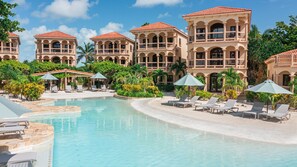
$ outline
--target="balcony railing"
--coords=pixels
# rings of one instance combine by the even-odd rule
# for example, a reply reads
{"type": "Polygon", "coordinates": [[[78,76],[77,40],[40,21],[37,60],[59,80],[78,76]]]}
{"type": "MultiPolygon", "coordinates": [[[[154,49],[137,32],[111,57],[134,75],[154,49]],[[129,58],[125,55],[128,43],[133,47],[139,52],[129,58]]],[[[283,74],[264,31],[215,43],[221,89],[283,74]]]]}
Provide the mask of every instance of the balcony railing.
{"type": "Polygon", "coordinates": [[[280,56],[276,57],[275,64],[275,66],[297,66],[297,55],[292,55],[294,56],[290,55],[287,56],[283,55],[285,56],[280,56]]]}
{"type": "Polygon", "coordinates": [[[194,60],[190,60],[188,66],[191,68],[232,68],[230,67],[236,68],[244,68],[245,66],[245,60],[243,59],[238,59],[237,62],[238,62],[237,67],[236,66],[236,62],[235,58],[226,58],[225,61],[225,65],[223,59],[208,59],[207,61],[204,59],[200,59],[196,60],[196,66],[194,66],[194,60]]]}
{"type": "MultiPolygon", "coordinates": [[[[166,43],[164,42],[159,42],[159,46],[158,43],[146,43],[148,44],[144,43],[140,43],[139,45],[139,49],[159,49],[157,48],[162,49],[166,49],[166,43]]],[[[172,49],[175,45],[173,42],[167,42],[167,49],[172,49]]]]}
{"type": "Polygon", "coordinates": [[[170,69],[173,63],[174,62],[167,62],[167,66],[166,67],[166,62],[158,62],[160,63],[156,62],[141,62],[137,63],[140,64],[142,66],[147,66],[148,69],[156,69],[160,68],[161,69],[170,69]]]}
{"type": "MultiPolygon", "coordinates": [[[[242,32],[238,32],[237,37],[236,36],[236,31],[226,31],[225,33],[223,32],[209,32],[206,40],[206,33],[196,33],[196,42],[210,42],[227,41],[236,41],[238,39],[240,41],[246,41],[246,33],[242,32]]],[[[194,42],[194,35],[190,35],[189,38],[189,42],[194,42]]]]}
{"type": "Polygon", "coordinates": [[[17,47],[5,47],[1,48],[0,46],[0,52],[3,53],[17,53],[17,47]]]}
{"type": "Polygon", "coordinates": [[[62,49],[55,48],[53,49],[44,48],[43,50],[41,49],[37,50],[39,54],[40,53],[44,53],[53,54],[58,54],[62,53],[63,54],[69,54],[67,53],[72,54],[74,53],[74,49],[69,49],[69,50],[64,48],[62,49]]]}
{"type": "Polygon", "coordinates": [[[108,49],[102,50],[104,49],[99,49],[94,51],[96,52],[94,53],[99,54],[125,54],[129,53],[129,51],[125,49],[108,49]]]}

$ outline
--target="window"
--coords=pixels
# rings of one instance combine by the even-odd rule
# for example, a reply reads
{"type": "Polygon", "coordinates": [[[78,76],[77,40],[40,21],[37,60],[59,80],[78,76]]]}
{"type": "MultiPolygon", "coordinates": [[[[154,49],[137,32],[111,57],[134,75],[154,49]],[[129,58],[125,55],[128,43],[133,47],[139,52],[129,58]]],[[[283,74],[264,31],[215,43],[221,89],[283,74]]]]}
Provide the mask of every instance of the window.
{"type": "Polygon", "coordinates": [[[58,42],[54,42],[53,44],[53,48],[60,48],[60,43],[58,42]]]}
{"type": "Polygon", "coordinates": [[[236,31],[236,26],[231,26],[230,29],[230,31],[236,31]]]}
{"type": "Polygon", "coordinates": [[[122,65],[126,63],[126,61],[125,60],[121,60],[121,63],[122,65]]]}
{"type": "Polygon", "coordinates": [[[181,38],[179,38],[179,45],[181,48],[181,38]]]}
{"type": "Polygon", "coordinates": [[[168,75],[167,78],[167,82],[173,82],[173,75],[168,75]]]}
{"type": "Polygon", "coordinates": [[[196,59],[205,59],[205,52],[197,52],[196,55],[196,59]]]}
{"type": "Polygon", "coordinates": [[[290,81],[290,77],[289,74],[284,74],[283,77],[283,86],[289,86],[290,81]]]}
{"type": "Polygon", "coordinates": [[[125,49],[126,47],[126,45],[121,45],[121,49],[125,49]]]}
{"type": "Polygon", "coordinates": [[[234,51],[230,51],[230,58],[235,58],[236,57],[235,53],[237,52],[234,51]]]}
{"type": "Polygon", "coordinates": [[[130,51],[131,53],[133,49],[131,45],[130,46],[130,51]]]}
{"type": "Polygon", "coordinates": [[[167,39],[169,43],[173,43],[173,38],[169,38],[167,39]]]}
{"type": "Polygon", "coordinates": [[[146,40],[144,39],[143,38],[142,43],[146,43],[146,40]]]}
{"type": "Polygon", "coordinates": [[[143,57],[142,62],[146,62],[146,57],[143,57]]]}
{"type": "Polygon", "coordinates": [[[198,28],[196,32],[197,33],[205,33],[205,28],[198,28]]]}
{"type": "MultiPolygon", "coordinates": [[[[210,53],[210,58],[213,59],[222,59],[223,57],[223,50],[220,48],[215,48],[211,50],[210,53]]],[[[210,65],[223,65],[223,60],[210,60],[210,65]]]]}
{"type": "Polygon", "coordinates": [[[173,62],[173,56],[168,56],[167,60],[168,58],[168,62],[173,62]]]}
{"type": "Polygon", "coordinates": [[[44,49],[45,48],[49,48],[49,44],[43,44],[44,49]]]}
{"type": "Polygon", "coordinates": [[[211,27],[211,32],[220,32],[222,33],[211,34],[210,37],[212,39],[224,38],[224,32],[223,34],[224,30],[224,25],[220,23],[215,23],[217,24],[213,24],[211,27]]]}

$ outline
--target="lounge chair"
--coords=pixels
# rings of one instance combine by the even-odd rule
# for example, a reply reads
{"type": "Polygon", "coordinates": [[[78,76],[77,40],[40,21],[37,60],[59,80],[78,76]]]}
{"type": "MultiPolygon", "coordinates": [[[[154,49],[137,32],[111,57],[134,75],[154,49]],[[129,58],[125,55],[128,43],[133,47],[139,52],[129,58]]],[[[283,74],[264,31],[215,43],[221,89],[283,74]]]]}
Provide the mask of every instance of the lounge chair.
{"type": "Polygon", "coordinates": [[[189,106],[192,107],[196,104],[195,103],[199,98],[199,96],[195,96],[191,98],[190,101],[181,102],[177,102],[176,105],[176,106],[180,106],[187,107],[189,106]]]}
{"type": "Polygon", "coordinates": [[[58,87],[57,86],[53,86],[51,90],[51,93],[58,93],[58,87]]]}
{"type": "Polygon", "coordinates": [[[99,89],[95,86],[97,85],[92,85],[91,90],[94,91],[98,91],[99,89]]]}
{"type": "Polygon", "coordinates": [[[83,92],[83,86],[81,85],[77,85],[77,92],[83,92]]]}
{"type": "Polygon", "coordinates": [[[14,126],[10,127],[0,127],[0,134],[4,135],[13,134],[18,134],[22,135],[25,134],[24,129],[25,131],[25,127],[23,126],[14,126]]]}
{"type": "Polygon", "coordinates": [[[9,154],[0,154],[0,166],[15,167],[32,167],[34,162],[36,161],[37,153],[33,152],[24,152],[26,153],[9,154]]]}
{"type": "Polygon", "coordinates": [[[106,92],[107,90],[107,89],[106,85],[102,85],[101,87],[101,91],[106,92]]]}
{"type": "Polygon", "coordinates": [[[197,110],[197,108],[202,108],[204,112],[204,108],[205,109],[209,110],[215,106],[217,101],[218,101],[218,98],[214,97],[211,97],[207,103],[205,104],[195,104],[195,110],[197,110]]]}
{"type": "Polygon", "coordinates": [[[289,105],[287,104],[280,104],[282,105],[278,105],[274,113],[262,113],[258,115],[261,116],[266,116],[266,118],[270,117],[271,118],[275,118],[281,121],[279,122],[282,122],[284,120],[289,120],[291,116],[291,114],[289,112],[289,105]]]}
{"type": "Polygon", "coordinates": [[[254,103],[251,110],[249,111],[242,112],[242,117],[244,117],[244,115],[253,115],[255,118],[256,119],[259,114],[262,113],[263,113],[264,103],[260,102],[254,102],[254,103]]]}
{"type": "Polygon", "coordinates": [[[214,113],[215,111],[219,112],[222,112],[223,115],[224,113],[232,110],[233,111],[235,110],[233,109],[237,109],[238,112],[238,108],[235,108],[235,105],[237,101],[238,100],[230,99],[229,99],[223,107],[218,106],[214,106],[212,109],[214,113]]]}
{"type": "Polygon", "coordinates": [[[65,92],[68,93],[72,93],[72,89],[71,85],[66,85],[65,92]]]}
{"type": "Polygon", "coordinates": [[[19,126],[23,126],[27,128],[28,128],[29,124],[29,120],[25,118],[17,118],[15,119],[0,119],[0,127],[8,127],[19,126]]]}
{"type": "Polygon", "coordinates": [[[172,105],[174,106],[177,102],[185,102],[188,97],[188,95],[184,95],[179,98],[181,99],[175,100],[170,100],[166,103],[172,105]]]}

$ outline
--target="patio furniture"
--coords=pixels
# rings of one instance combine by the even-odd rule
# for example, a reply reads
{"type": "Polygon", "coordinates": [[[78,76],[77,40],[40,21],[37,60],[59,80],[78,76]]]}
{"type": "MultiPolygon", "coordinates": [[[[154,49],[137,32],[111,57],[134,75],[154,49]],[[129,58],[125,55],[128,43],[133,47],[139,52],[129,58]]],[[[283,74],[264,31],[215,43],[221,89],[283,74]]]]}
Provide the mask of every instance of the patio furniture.
{"type": "Polygon", "coordinates": [[[217,101],[218,101],[218,98],[214,97],[211,97],[207,103],[205,104],[195,104],[195,110],[197,110],[197,108],[201,108],[201,106],[204,112],[204,109],[210,110],[211,108],[215,106],[217,101]]]}
{"type": "Polygon", "coordinates": [[[15,119],[0,119],[0,127],[6,127],[21,126],[25,126],[23,127],[28,128],[29,124],[29,120],[25,118],[17,118],[15,119]]]}
{"type": "Polygon", "coordinates": [[[189,95],[184,95],[179,98],[181,99],[175,100],[168,100],[167,104],[173,105],[173,106],[178,102],[185,102],[188,96],[189,95]]]}
{"type": "Polygon", "coordinates": [[[106,85],[102,85],[101,87],[101,91],[106,92],[107,90],[107,89],[106,85]]]}
{"type": "Polygon", "coordinates": [[[81,85],[77,85],[77,92],[83,92],[83,86],[81,85]]]}
{"type": "Polygon", "coordinates": [[[184,108],[189,106],[192,107],[196,104],[195,103],[199,98],[199,96],[195,96],[191,98],[190,101],[180,102],[178,102],[177,101],[176,106],[180,106],[184,107],[184,108]]]}
{"type": "Polygon", "coordinates": [[[72,93],[72,89],[71,85],[66,85],[65,90],[66,93],[72,93]]]}
{"type": "Polygon", "coordinates": [[[35,152],[24,152],[26,153],[9,154],[0,154],[0,166],[15,167],[33,167],[33,163],[37,160],[37,153],[35,152]]]}
{"type": "Polygon", "coordinates": [[[4,135],[13,134],[18,134],[22,135],[25,134],[24,129],[25,131],[25,127],[23,126],[15,126],[11,127],[0,127],[0,134],[4,135]]]}
{"type": "Polygon", "coordinates": [[[95,86],[97,85],[92,85],[91,90],[94,91],[99,91],[99,89],[95,86]]]}
{"type": "Polygon", "coordinates": [[[223,107],[217,106],[212,107],[213,112],[217,111],[218,112],[222,112],[223,115],[224,113],[232,110],[233,111],[235,110],[233,109],[237,109],[238,112],[238,108],[235,108],[235,105],[237,101],[237,100],[232,99],[228,99],[228,100],[224,106],[223,107]]]}
{"type": "Polygon", "coordinates": [[[279,104],[281,105],[277,105],[277,107],[274,113],[262,113],[258,115],[261,116],[266,116],[266,118],[270,117],[271,118],[275,118],[279,120],[280,120],[281,124],[283,120],[289,120],[291,116],[291,114],[289,112],[289,105],[287,104],[279,104]]]}
{"type": "Polygon", "coordinates": [[[254,102],[254,103],[251,110],[249,111],[242,112],[242,117],[244,117],[244,115],[253,115],[255,118],[256,119],[259,114],[262,113],[263,113],[264,103],[260,102],[254,102]]]}
{"type": "Polygon", "coordinates": [[[57,86],[53,86],[51,90],[52,93],[58,93],[58,87],[57,86]]]}

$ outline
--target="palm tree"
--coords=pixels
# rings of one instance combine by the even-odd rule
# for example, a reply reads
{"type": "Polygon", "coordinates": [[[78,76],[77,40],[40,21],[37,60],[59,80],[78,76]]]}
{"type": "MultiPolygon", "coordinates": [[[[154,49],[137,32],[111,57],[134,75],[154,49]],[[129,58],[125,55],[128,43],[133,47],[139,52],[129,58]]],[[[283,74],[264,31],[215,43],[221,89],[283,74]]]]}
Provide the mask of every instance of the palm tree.
{"type": "Polygon", "coordinates": [[[145,22],[142,26],[142,27],[150,24],[151,23],[145,22]]]}
{"type": "Polygon", "coordinates": [[[132,66],[131,69],[132,71],[137,77],[142,78],[143,76],[147,76],[147,68],[144,66],[138,65],[140,64],[136,64],[132,66]]]}
{"type": "Polygon", "coordinates": [[[153,70],[152,75],[153,79],[155,84],[157,84],[158,80],[159,77],[168,76],[168,73],[164,72],[162,69],[158,69],[154,71],[153,70]]]}
{"type": "Polygon", "coordinates": [[[87,64],[88,63],[94,61],[94,45],[90,43],[84,43],[84,46],[78,46],[78,53],[77,51],[78,55],[77,62],[78,63],[80,62],[82,58],[85,58],[87,64]]]}
{"type": "Polygon", "coordinates": [[[185,62],[180,59],[177,61],[171,66],[170,72],[175,71],[175,74],[178,76],[181,72],[184,76],[186,74],[186,70],[187,66],[186,67],[186,62],[185,62]]]}
{"type": "Polygon", "coordinates": [[[218,81],[220,84],[223,79],[225,80],[224,86],[223,84],[223,89],[233,89],[237,90],[238,89],[242,89],[244,84],[242,80],[240,79],[240,75],[234,70],[235,69],[231,67],[231,68],[228,69],[219,73],[218,76],[218,81]]]}

